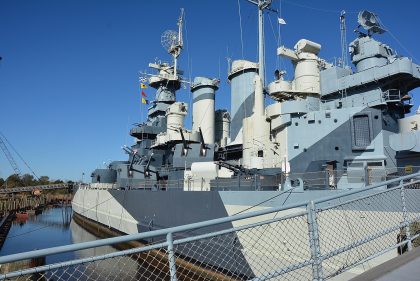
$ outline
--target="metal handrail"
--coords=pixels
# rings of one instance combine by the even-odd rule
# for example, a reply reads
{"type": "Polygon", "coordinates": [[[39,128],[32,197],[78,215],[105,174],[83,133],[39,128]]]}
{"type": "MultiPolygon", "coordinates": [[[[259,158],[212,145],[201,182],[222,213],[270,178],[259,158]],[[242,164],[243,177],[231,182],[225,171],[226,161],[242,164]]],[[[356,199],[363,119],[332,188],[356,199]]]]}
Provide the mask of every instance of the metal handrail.
{"type": "Polygon", "coordinates": [[[69,184],[63,183],[61,184],[52,184],[33,186],[17,187],[0,189],[0,194],[9,193],[23,192],[30,191],[37,189],[45,190],[58,189],[65,189],[69,187],[69,184]]]}
{"type": "Polygon", "coordinates": [[[391,184],[420,176],[420,173],[416,173],[410,175],[382,182],[365,188],[342,193],[332,196],[311,201],[303,202],[280,207],[271,208],[262,210],[239,214],[190,224],[173,227],[141,233],[132,234],[116,237],[92,241],[69,245],[55,247],[16,254],[0,257],[0,264],[12,262],[20,260],[61,253],[77,251],[85,249],[117,244],[137,240],[143,240],[154,237],[167,235],[169,233],[175,233],[189,231],[196,229],[227,223],[250,218],[278,212],[294,208],[305,207],[311,202],[318,204],[367,191],[382,187],[391,184]]]}

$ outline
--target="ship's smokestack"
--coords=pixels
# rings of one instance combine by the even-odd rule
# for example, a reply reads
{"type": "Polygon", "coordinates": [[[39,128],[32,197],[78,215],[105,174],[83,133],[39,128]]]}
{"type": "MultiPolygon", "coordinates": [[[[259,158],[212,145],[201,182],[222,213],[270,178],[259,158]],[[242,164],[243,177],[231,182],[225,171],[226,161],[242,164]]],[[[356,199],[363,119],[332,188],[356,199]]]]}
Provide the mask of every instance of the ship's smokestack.
{"type": "Polygon", "coordinates": [[[193,124],[192,129],[194,132],[198,132],[200,127],[203,134],[204,142],[207,144],[214,144],[215,140],[215,93],[218,88],[219,81],[215,79],[211,79],[203,77],[196,77],[191,87],[191,91],[193,94],[193,124]]]}
{"type": "MultiPolygon", "coordinates": [[[[228,77],[231,82],[231,128],[230,135],[231,141],[235,141],[242,127],[242,121],[253,113],[254,103],[254,78],[258,71],[258,65],[259,64],[244,60],[237,60],[232,62],[232,67],[228,77]]],[[[238,142],[242,144],[242,141],[238,142]]]]}
{"type": "Polygon", "coordinates": [[[175,102],[167,108],[166,112],[167,122],[167,134],[170,135],[179,135],[179,128],[183,129],[184,127],[184,119],[187,114],[188,110],[188,107],[186,103],[180,102],[175,102]]]}
{"type": "Polygon", "coordinates": [[[224,109],[220,109],[216,111],[215,116],[215,142],[219,144],[221,147],[225,147],[227,144],[229,139],[230,131],[230,115],[228,111],[224,109]]]}

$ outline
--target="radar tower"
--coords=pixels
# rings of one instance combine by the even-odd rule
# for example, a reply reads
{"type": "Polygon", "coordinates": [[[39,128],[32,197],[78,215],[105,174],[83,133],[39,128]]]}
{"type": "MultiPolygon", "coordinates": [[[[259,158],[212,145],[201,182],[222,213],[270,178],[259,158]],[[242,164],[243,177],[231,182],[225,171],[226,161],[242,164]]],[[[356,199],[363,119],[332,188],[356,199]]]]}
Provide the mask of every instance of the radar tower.
{"type": "Polygon", "coordinates": [[[345,68],[348,66],[347,46],[346,33],[346,23],[345,16],[346,14],[344,10],[342,10],[340,16],[340,22],[341,42],[341,49],[342,53],[341,60],[341,65],[344,69],[345,68]]]}
{"type": "Polygon", "coordinates": [[[184,10],[185,9],[181,8],[181,13],[177,23],[178,27],[178,32],[172,30],[168,30],[163,33],[161,37],[161,43],[162,45],[173,57],[174,62],[173,71],[174,78],[177,78],[177,59],[180,54],[183,47],[183,38],[182,34],[183,24],[184,10]]]}

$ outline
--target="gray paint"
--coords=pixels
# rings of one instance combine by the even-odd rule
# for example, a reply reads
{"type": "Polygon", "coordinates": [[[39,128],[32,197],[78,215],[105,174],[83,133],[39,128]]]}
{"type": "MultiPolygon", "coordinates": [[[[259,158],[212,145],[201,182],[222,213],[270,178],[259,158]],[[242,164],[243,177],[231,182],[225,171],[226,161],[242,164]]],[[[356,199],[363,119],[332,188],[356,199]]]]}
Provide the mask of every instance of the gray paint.
{"type": "MultiPolygon", "coordinates": [[[[319,96],[306,93],[291,93],[288,100],[283,101],[278,117],[271,120],[272,135],[287,129],[287,152],[292,176],[299,177],[297,173],[315,172],[307,175],[325,175],[326,164],[333,166],[335,170],[344,170],[338,177],[338,190],[311,190],[309,184],[305,184],[305,190],[282,193],[278,191],[249,191],[256,186],[239,186],[232,177],[230,191],[189,192],[170,186],[169,191],[145,190],[114,190],[110,191],[134,218],[139,220],[139,231],[194,222],[227,215],[226,206],[231,205],[245,209],[250,206],[267,207],[280,206],[340,193],[347,189],[364,187],[366,183],[351,179],[347,176],[359,179],[365,177],[366,168],[373,163],[383,165],[376,168],[380,176],[372,177],[373,181],[379,181],[397,171],[397,166],[420,164],[420,159],[417,146],[420,142],[420,134],[399,135],[399,122],[412,106],[401,98],[420,85],[420,66],[411,62],[409,58],[396,56],[393,50],[368,36],[361,36],[351,43],[352,60],[356,68],[354,73],[348,68],[328,67],[320,73],[321,92],[319,96]],[[353,116],[366,116],[358,126],[353,120],[353,116]]],[[[138,154],[130,152],[129,161],[114,164],[109,168],[117,172],[117,187],[136,186],[144,182],[144,175],[140,172],[129,173],[128,166],[132,161],[135,169],[141,171],[150,160],[150,169],[159,172],[159,176],[152,174],[151,179],[176,181],[184,178],[184,168],[188,170],[193,162],[212,161],[214,152],[221,154],[231,152],[228,147],[218,152],[216,147],[210,145],[205,156],[200,156],[200,144],[197,139],[187,140],[185,144],[179,141],[168,142],[165,147],[151,149],[153,135],[166,130],[165,110],[175,101],[175,93],[180,87],[180,81],[172,82],[164,79],[151,85],[157,89],[156,99],[150,106],[147,122],[131,131],[132,135],[139,137],[139,141],[130,148],[138,154]],[[184,145],[188,147],[188,155],[182,156],[184,145]]],[[[254,79],[258,69],[249,68],[231,74],[231,126],[230,135],[232,142],[236,139],[242,127],[243,118],[251,116],[254,104],[254,79]]],[[[212,92],[197,85],[193,94],[194,101],[215,96],[212,92]]],[[[367,210],[394,211],[392,206],[370,205],[367,210]]],[[[240,144],[236,144],[237,150],[229,163],[240,163],[240,144]]],[[[220,258],[216,263],[224,263],[220,258]]]]}
{"type": "Polygon", "coordinates": [[[116,170],[112,169],[95,169],[93,173],[91,175],[92,179],[92,183],[114,183],[116,182],[117,174],[116,170]]]}
{"type": "Polygon", "coordinates": [[[205,99],[213,99],[214,101],[215,96],[215,92],[218,88],[218,86],[214,84],[214,80],[204,77],[196,77],[194,80],[193,84],[191,86],[191,91],[193,94],[193,102],[194,102],[205,99]]]}
{"type": "Polygon", "coordinates": [[[257,69],[247,69],[243,71],[236,74],[231,77],[231,124],[230,137],[232,141],[236,139],[240,130],[242,127],[242,120],[252,115],[254,103],[255,96],[254,98],[254,78],[257,73],[257,69]]]}
{"type": "MultiPolygon", "coordinates": [[[[221,198],[217,192],[191,192],[169,191],[154,191],[154,192],[139,190],[119,191],[121,190],[109,190],[110,194],[123,206],[127,212],[139,221],[138,228],[139,232],[155,230],[218,218],[224,217],[228,216],[221,198]]],[[[225,241],[216,241],[225,245],[225,248],[231,246],[230,250],[226,249],[222,252],[211,249],[218,245],[207,245],[208,249],[200,249],[206,253],[205,258],[199,250],[192,254],[189,248],[179,247],[176,250],[178,254],[184,254],[201,261],[225,269],[229,269],[232,261],[232,257],[235,257],[236,269],[240,267],[241,271],[236,273],[243,276],[252,277],[253,273],[241,251],[241,247],[235,234],[222,236],[225,241]]],[[[192,231],[177,233],[177,237],[187,237],[190,235],[198,235],[233,227],[232,223],[226,223],[192,231]]]]}

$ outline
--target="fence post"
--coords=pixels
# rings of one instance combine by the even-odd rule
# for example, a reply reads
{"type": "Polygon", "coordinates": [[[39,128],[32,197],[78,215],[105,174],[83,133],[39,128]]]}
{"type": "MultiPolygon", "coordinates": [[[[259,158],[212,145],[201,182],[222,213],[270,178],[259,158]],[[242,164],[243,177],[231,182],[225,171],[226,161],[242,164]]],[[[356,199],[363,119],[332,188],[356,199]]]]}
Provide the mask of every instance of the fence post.
{"type": "Polygon", "coordinates": [[[369,185],[369,171],[367,166],[364,166],[364,185],[365,187],[369,185]]]}
{"type": "Polygon", "coordinates": [[[412,244],[410,230],[410,225],[408,217],[406,205],[405,194],[404,183],[402,179],[400,182],[400,191],[402,206],[403,217],[403,221],[405,226],[405,231],[407,243],[407,247],[408,251],[411,251],[412,249],[412,244]]]}
{"type": "Polygon", "coordinates": [[[254,179],[255,187],[254,188],[256,191],[259,190],[258,187],[257,178],[257,174],[254,175],[254,179]]]}
{"type": "Polygon", "coordinates": [[[168,257],[170,276],[170,280],[173,281],[177,281],[176,270],[175,258],[173,246],[173,238],[172,233],[168,233],[167,235],[168,249],[168,257]]]}
{"type": "Polygon", "coordinates": [[[316,214],[315,203],[311,200],[307,205],[308,226],[308,230],[311,254],[312,264],[312,272],[314,281],[319,281],[323,280],[322,263],[322,259],[320,249],[319,239],[318,226],[316,218],[316,214]]]}

